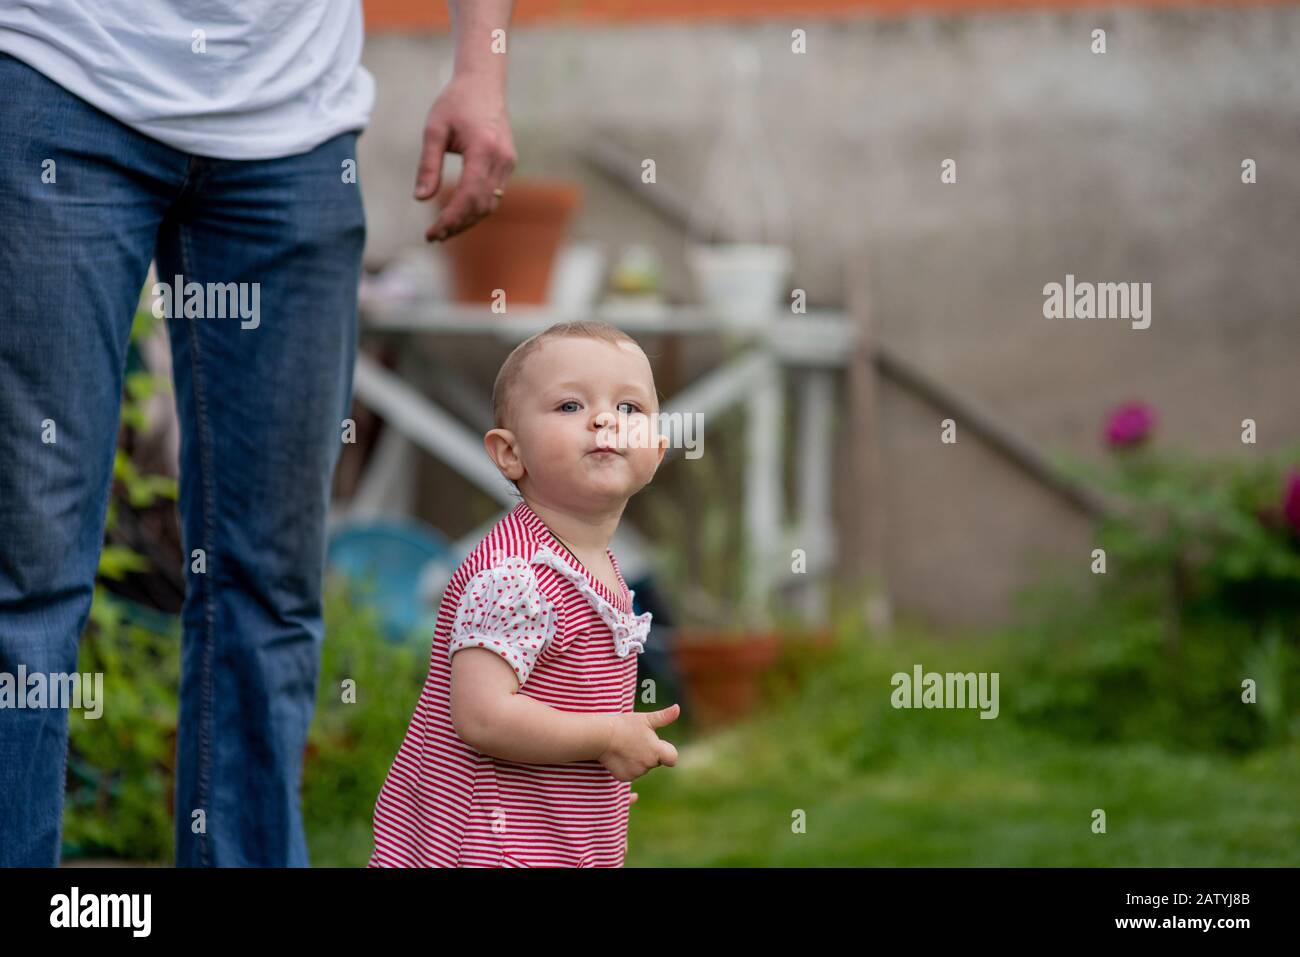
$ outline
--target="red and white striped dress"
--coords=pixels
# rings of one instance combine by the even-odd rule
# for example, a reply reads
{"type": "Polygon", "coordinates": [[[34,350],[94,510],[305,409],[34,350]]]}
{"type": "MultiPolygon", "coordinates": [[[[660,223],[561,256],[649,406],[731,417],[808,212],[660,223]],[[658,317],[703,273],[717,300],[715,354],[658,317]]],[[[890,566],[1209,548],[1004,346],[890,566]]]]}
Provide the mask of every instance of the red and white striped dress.
{"type": "Polygon", "coordinates": [[[620,867],[625,858],[631,783],[619,781],[596,760],[544,765],[515,763],[480,753],[458,738],[450,717],[450,658],[461,647],[486,647],[499,653],[516,670],[522,693],[562,711],[604,713],[633,711],[638,657],[648,634],[651,614],[632,614],[632,597],[612,552],[608,553],[621,587],[616,595],[579,564],[526,502],[520,502],[496,525],[454,573],[441,600],[427,678],[407,732],[378,797],[374,813],[374,851],[367,866],[492,867],[620,867]]]}

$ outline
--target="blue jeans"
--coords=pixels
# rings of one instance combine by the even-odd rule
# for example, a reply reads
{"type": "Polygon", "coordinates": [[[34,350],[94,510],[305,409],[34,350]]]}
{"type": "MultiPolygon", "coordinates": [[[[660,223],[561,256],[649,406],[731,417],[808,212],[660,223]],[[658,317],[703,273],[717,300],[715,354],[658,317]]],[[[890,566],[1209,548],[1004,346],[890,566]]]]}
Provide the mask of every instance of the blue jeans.
{"type": "MultiPolygon", "coordinates": [[[[0,673],[74,673],[101,548],[132,317],[152,257],[162,282],[238,283],[258,313],[168,319],[181,438],[179,504],[186,569],[176,784],[176,862],[178,866],[307,866],[308,859],[300,809],[300,770],[319,677],[325,528],[332,474],[350,404],[357,331],[357,289],[366,228],[359,186],[343,177],[359,134],[341,134],[306,154],[265,161],[230,161],[185,154],[131,130],[12,57],[0,53],[0,481],[0,673]]],[[[59,862],[68,734],[68,710],[0,708],[0,865],[53,866],[59,862]]],[[[105,675],[105,710],[112,708],[111,682],[132,677],[105,675]]]]}

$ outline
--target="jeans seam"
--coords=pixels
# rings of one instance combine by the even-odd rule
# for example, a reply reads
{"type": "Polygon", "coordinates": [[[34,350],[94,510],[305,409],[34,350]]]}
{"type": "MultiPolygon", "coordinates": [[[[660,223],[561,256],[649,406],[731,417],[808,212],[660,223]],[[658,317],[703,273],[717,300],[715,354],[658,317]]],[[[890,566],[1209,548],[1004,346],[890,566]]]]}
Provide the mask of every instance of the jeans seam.
{"type": "MultiPolygon", "coordinates": [[[[199,727],[198,800],[205,813],[204,827],[197,839],[200,861],[205,867],[211,864],[207,814],[210,797],[212,670],[215,635],[215,601],[209,575],[214,572],[208,565],[213,537],[211,471],[212,454],[201,368],[201,349],[195,321],[189,318],[187,325],[190,347],[191,381],[195,407],[196,436],[199,446],[204,561],[203,600],[205,630],[202,657],[199,727]]],[[[188,275],[191,258],[185,225],[181,224],[178,228],[182,273],[188,275]]]]}
{"type": "Polygon", "coordinates": [[[61,775],[58,780],[59,791],[56,806],[59,816],[60,825],[57,830],[58,838],[55,847],[55,857],[53,866],[58,867],[62,862],[62,830],[61,821],[66,801],[67,771],[69,752],[71,745],[71,733],[70,710],[68,716],[68,727],[62,751],[63,755],[61,775]]]}

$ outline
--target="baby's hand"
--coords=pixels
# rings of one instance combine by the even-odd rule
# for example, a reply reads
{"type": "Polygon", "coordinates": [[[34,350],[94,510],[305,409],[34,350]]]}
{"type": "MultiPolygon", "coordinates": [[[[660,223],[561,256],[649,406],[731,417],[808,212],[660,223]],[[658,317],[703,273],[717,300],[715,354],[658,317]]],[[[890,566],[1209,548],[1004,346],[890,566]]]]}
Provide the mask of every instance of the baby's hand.
{"type": "Polygon", "coordinates": [[[675,704],[668,708],[653,712],[630,712],[613,715],[610,743],[598,760],[620,781],[631,781],[657,766],[675,766],[678,752],[671,743],[660,740],[653,730],[673,722],[680,715],[680,706],[675,704]]]}

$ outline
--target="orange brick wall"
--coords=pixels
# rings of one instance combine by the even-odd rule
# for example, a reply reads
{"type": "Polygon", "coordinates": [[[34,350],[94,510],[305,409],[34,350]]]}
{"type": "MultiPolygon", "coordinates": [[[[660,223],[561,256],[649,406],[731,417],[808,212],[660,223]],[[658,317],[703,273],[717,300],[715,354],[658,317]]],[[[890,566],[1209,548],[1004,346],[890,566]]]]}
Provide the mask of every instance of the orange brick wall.
{"type": "MultiPolygon", "coordinates": [[[[803,15],[819,18],[841,16],[895,15],[907,13],[957,13],[993,10],[1134,7],[1245,6],[1284,4],[1295,0],[517,0],[513,21],[515,25],[553,23],[606,23],[628,21],[729,19],[746,20],[803,15]]],[[[446,0],[362,0],[369,31],[445,31],[449,25],[446,0]]]]}

